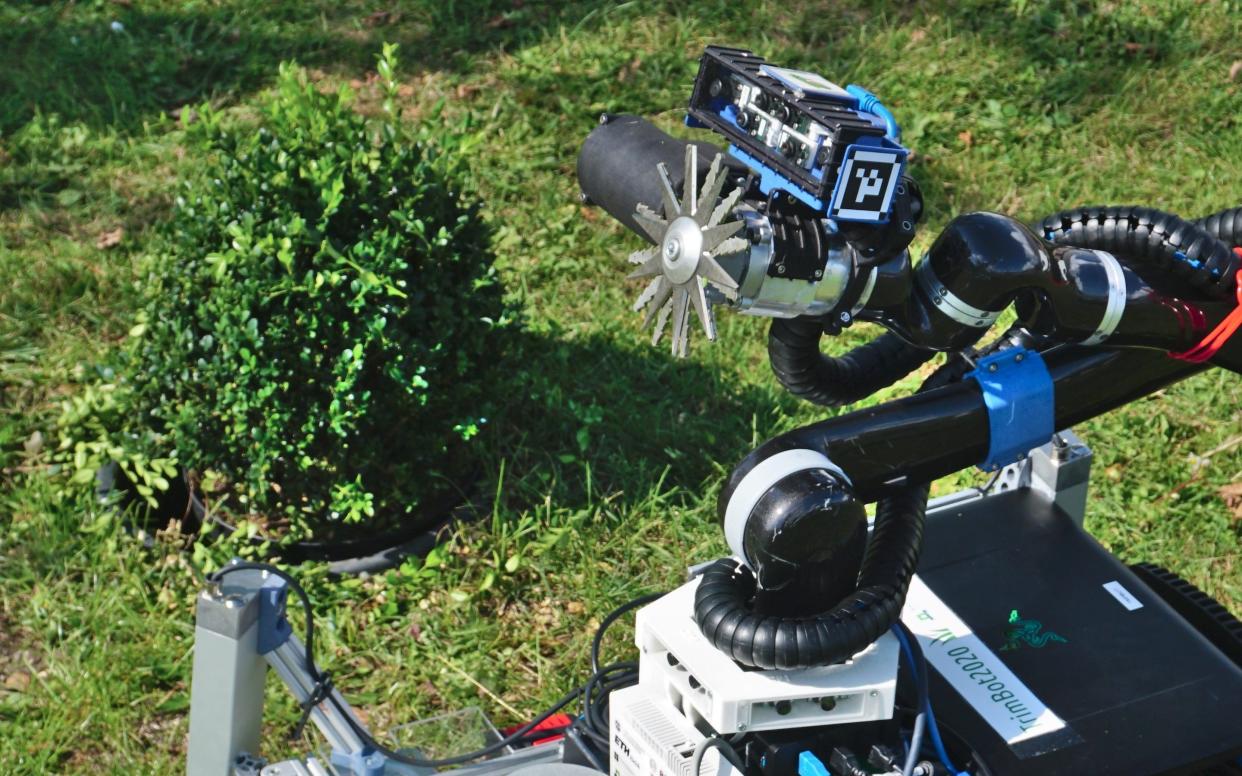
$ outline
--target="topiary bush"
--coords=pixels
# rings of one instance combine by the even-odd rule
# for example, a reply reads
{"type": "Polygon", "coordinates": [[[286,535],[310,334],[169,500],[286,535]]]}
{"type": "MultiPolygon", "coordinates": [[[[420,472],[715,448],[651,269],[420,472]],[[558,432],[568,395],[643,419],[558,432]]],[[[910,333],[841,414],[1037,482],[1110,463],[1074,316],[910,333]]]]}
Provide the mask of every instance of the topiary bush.
{"type": "Polygon", "coordinates": [[[132,334],[124,368],[135,419],[155,431],[183,468],[208,475],[229,513],[259,517],[288,537],[322,536],[336,525],[391,520],[407,513],[461,469],[464,446],[482,424],[488,400],[488,368],[499,356],[498,331],[509,318],[478,205],[460,196],[462,169],[450,150],[403,126],[395,106],[394,49],[386,46],[377,68],[387,96],[381,118],[370,121],[353,110],[349,92],[321,93],[293,66],[281,66],[276,93],[262,111],[258,128],[230,129],[206,110],[195,133],[210,153],[210,164],[180,191],[162,250],[151,258],[144,313],[132,334]]]}

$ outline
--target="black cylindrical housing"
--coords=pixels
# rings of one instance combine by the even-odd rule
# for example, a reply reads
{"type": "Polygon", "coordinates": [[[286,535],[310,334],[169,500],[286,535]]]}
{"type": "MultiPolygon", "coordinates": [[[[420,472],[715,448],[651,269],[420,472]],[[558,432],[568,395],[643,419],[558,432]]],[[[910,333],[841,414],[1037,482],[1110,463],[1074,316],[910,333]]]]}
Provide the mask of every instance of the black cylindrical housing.
{"type": "MultiPolygon", "coordinates": [[[[592,131],[584,142],[577,161],[577,174],[581,190],[589,202],[600,206],[629,229],[650,242],[650,236],[639,227],[634,218],[638,203],[642,203],[657,213],[662,211],[661,183],[656,168],[659,163],[665,163],[675,190],[680,194],[684,178],[686,141],[674,138],[639,116],[605,114],[601,119],[601,124],[592,131]]],[[[712,160],[722,151],[710,143],[695,141],[698,150],[698,177],[704,178],[712,160]]]]}
{"type": "MultiPolygon", "coordinates": [[[[997,213],[977,212],[957,217],[939,236],[915,274],[920,278],[905,301],[878,312],[880,321],[918,347],[950,351],[962,350],[978,341],[987,332],[985,313],[993,317],[1015,302],[1024,327],[1059,342],[1088,342],[1106,319],[1114,293],[1121,292],[1125,303],[1105,336],[1107,345],[1156,348],[1178,353],[1196,346],[1238,304],[1234,298],[1222,299],[1192,289],[1188,297],[1160,290],[1183,280],[1158,267],[1143,264],[1141,270],[1102,251],[1048,243],[1018,221],[997,213]],[[963,306],[977,311],[963,318],[963,306]]],[[[1236,370],[1242,369],[1242,345],[1230,344],[1212,359],[1214,364],[1236,370]]],[[[1222,252],[1228,253],[1217,240],[1198,230],[1222,252]]]]}
{"type": "Polygon", "coordinates": [[[756,609],[771,614],[786,616],[813,616],[823,613],[855,588],[867,537],[867,521],[865,509],[835,474],[823,469],[809,469],[796,472],[776,482],[756,503],[747,522],[743,537],[745,554],[758,582],[756,609]]]}
{"type": "MultiPolygon", "coordinates": [[[[770,439],[743,459],[734,470],[718,498],[720,520],[736,485],[760,461],[788,449],[809,449],[823,453],[846,473],[859,500],[873,502],[907,482],[928,482],[985,460],[989,443],[988,415],[977,382],[969,380],[814,423],[770,439]]],[[[1175,360],[1158,351],[1074,346],[1062,346],[1043,353],[1055,390],[1055,427],[1065,428],[1113,409],[1202,370],[1204,366],[1175,360]]]]}

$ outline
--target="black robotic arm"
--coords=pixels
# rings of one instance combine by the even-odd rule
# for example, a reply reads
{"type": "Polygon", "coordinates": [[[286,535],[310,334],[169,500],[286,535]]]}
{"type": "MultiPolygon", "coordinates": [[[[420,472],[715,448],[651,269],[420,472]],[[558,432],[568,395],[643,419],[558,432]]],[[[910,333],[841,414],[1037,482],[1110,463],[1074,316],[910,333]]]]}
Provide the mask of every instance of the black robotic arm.
{"type": "Polygon", "coordinates": [[[673,317],[673,353],[684,356],[693,304],[710,339],[712,305],[773,318],[767,350],[780,383],[797,395],[828,407],[855,402],[903,378],[943,351],[951,358],[917,394],[812,424],[767,441],[736,466],[720,494],[718,514],[733,556],[709,568],[695,594],[695,620],[716,647],[744,665],[783,669],[832,664],[863,650],[896,622],[918,558],[929,481],[975,464],[993,470],[1047,441],[1054,431],[1094,417],[1214,365],[1242,373],[1242,337],[1231,335],[1237,325],[1242,209],[1227,210],[1193,223],[1146,207],[1085,208],[1057,213],[1033,228],[999,213],[970,213],[954,219],[916,266],[907,250],[924,207],[918,187],[905,172],[905,154],[889,116],[869,115],[866,100],[809,94],[764,70],[748,52],[708,47],[686,123],[713,128],[731,142],[727,161],[706,144],[685,144],[635,116],[606,117],[584,144],[577,167],[585,200],[599,204],[655,247],[635,254],[639,277],[655,277],[635,308],[649,304],[648,321],[673,317]],[[819,344],[857,320],[876,322],[889,331],[840,357],[823,354],[819,344]],[[1019,318],[1010,335],[979,351],[975,348],[1001,314],[1012,306],[1019,318]],[[878,501],[874,529],[868,532],[864,504],[878,501]]]}

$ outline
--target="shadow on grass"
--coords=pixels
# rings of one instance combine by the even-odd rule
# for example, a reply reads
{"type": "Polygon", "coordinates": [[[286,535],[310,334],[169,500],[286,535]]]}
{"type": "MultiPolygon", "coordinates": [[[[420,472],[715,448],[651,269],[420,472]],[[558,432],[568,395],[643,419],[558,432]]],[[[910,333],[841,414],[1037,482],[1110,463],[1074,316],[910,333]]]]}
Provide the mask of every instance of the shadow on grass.
{"type": "Polygon", "coordinates": [[[0,134],[9,134],[38,113],[55,113],[67,121],[128,131],[203,100],[230,101],[271,81],[279,61],[295,59],[305,66],[357,73],[371,70],[382,41],[400,43],[406,70],[463,68],[477,52],[496,49],[509,50],[543,39],[552,28],[581,26],[610,4],[602,0],[564,0],[524,3],[511,0],[420,1],[390,11],[365,2],[282,2],[262,4],[233,0],[211,6],[191,5],[184,10],[151,11],[128,3],[81,8],[21,2],[0,10],[0,49],[6,56],[0,66],[0,134]]]}
{"type": "Polygon", "coordinates": [[[658,488],[699,490],[719,472],[728,472],[755,445],[754,429],[769,427],[772,419],[795,403],[787,396],[738,383],[727,373],[695,361],[672,359],[664,342],[654,348],[641,337],[629,348],[598,335],[582,340],[555,339],[525,333],[514,337],[496,403],[504,405],[490,428],[489,455],[493,471],[504,461],[506,506],[519,509],[533,507],[550,493],[559,506],[578,506],[586,498],[619,493],[622,503],[641,500],[658,488]]]}

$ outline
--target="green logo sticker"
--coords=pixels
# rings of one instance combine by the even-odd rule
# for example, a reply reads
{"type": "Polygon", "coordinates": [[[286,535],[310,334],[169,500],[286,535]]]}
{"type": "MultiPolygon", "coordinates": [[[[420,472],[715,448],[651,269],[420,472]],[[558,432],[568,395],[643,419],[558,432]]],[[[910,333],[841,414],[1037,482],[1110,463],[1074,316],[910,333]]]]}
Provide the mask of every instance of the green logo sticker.
{"type": "Polygon", "coordinates": [[[1013,651],[1025,645],[1036,648],[1042,648],[1051,642],[1068,643],[1067,639],[1053,631],[1044,631],[1042,623],[1036,620],[1021,618],[1017,610],[1011,610],[1008,620],[1009,624],[1005,637],[1005,644],[1000,647],[999,651],[1013,651]]]}

